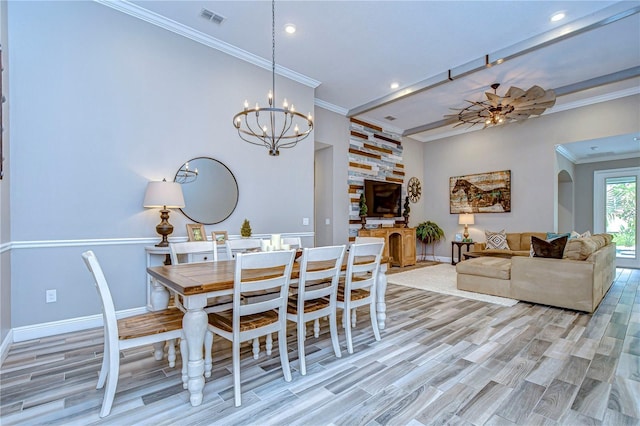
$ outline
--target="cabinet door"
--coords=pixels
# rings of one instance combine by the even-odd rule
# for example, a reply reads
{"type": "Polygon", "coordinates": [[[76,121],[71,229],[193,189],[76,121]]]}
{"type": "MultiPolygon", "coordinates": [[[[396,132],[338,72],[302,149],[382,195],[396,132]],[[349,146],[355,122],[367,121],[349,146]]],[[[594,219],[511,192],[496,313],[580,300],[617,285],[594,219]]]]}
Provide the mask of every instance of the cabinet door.
{"type": "Polygon", "coordinates": [[[404,262],[402,262],[406,265],[412,265],[416,263],[416,237],[414,232],[405,232],[403,236],[403,248],[404,262]]]}

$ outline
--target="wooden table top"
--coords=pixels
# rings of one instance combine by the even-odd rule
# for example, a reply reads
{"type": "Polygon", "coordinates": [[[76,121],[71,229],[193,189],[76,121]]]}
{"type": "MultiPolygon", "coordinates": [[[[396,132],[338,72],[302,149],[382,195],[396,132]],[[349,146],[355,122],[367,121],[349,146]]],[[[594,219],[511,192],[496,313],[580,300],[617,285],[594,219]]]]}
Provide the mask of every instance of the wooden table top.
{"type": "MultiPolygon", "coordinates": [[[[235,269],[235,260],[222,260],[215,262],[206,262],[186,264],[157,266],[147,268],[148,273],[179,294],[186,296],[197,294],[215,292],[229,292],[233,289],[235,269]]],[[[247,278],[263,279],[274,273],[275,269],[244,270],[247,278]]],[[[309,270],[317,270],[326,269],[332,266],[334,262],[314,262],[313,266],[309,266],[309,270]]],[[[296,261],[293,265],[291,280],[299,279],[300,262],[296,261]]],[[[347,255],[341,269],[346,270],[347,255]]],[[[363,258],[361,262],[371,261],[370,256],[367,260],[363,258]]]]}

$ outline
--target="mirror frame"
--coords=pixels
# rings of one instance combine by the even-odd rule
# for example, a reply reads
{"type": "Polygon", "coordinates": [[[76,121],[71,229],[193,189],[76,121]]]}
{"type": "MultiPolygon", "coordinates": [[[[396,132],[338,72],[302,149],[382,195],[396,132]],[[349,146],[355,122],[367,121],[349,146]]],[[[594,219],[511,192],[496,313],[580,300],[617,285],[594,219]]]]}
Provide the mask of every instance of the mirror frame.
{"type": "Polygon", "coordinates": [[[237,181],[233,173],[225,164],[220,161],[210,157],[204,157],[196,157],[189,160],[182,164],[176,173],[174,177],[174,183],[178,175],[178,174],[186,162],[190,163],[196,160],[209,160],[214,162],[223,167],[224,167],[231,177],[235,185],[236,194],[237,194],[234,206],[230,210],[228,215],[218,221],[212,222],[207,222],[199,220],[189,215],[185,210],[185,208],[180,208],[180,210],[184,216],[193,221],[205,225],[210,225],[220,223],[227,219],[235,210],[237,206],[239,199],[239,189],[237,181]]]}

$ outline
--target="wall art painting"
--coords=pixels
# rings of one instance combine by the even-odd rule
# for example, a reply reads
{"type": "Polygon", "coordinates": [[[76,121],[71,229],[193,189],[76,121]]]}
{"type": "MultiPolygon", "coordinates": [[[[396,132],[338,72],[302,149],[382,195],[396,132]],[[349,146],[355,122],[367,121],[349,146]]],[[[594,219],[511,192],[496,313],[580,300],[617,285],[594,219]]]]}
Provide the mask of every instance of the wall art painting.
{"type": "Polygon", "coordinates": [[[502,213],[511,211],[511,171],[508,170],[492,172],[450,177],[449,185],[450,203],[450,214],[469,213],[502,213]]]}

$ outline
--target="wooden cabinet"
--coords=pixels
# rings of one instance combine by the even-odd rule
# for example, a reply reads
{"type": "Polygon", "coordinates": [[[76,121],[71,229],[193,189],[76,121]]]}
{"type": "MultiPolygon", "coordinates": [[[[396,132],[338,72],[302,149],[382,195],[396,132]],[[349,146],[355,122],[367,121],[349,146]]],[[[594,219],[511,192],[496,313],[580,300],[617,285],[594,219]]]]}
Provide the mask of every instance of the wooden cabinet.
{"type": "Polygon", "coordinates": [[[358,231],[358,235],[364,237],[376,237],[385,239],[385,245],[383,253],[383,257],[389,257],[391,265],[403,267],[416,264],[416,232],[415,228],[377,228],[375,229],[362,229],[358,231]]]}

